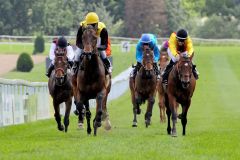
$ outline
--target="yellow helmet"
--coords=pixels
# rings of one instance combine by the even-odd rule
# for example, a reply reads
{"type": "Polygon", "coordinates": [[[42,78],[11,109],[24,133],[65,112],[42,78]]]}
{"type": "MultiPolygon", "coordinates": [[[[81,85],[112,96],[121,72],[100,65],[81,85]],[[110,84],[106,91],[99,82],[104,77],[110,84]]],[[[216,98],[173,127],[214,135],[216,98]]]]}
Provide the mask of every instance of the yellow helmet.
{"type": "Polygon", "coordinates": [[[86,16],[85,20],[86,20],[87,25],[97,23],[99,22],[99,18],[97,14],[94,12],[89,12],[86,16]]]}

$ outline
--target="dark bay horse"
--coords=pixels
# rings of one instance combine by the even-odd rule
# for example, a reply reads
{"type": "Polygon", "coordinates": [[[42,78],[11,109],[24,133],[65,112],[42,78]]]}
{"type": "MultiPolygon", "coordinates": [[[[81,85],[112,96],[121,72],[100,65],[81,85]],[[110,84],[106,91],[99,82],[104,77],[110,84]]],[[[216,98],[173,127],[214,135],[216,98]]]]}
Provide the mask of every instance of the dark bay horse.
{"type": "Polygon", "coordinates": [[[65,128],[65,132],[67,132],[69,124],[69,116],[71,108],[72,102],[73,93],[71,79],[71,74],[68,68],[67,55],[66,57],[67,52],[66,49],[62,49],[58,48],[55,53],[54,68],[55,66],[55,68],[50,77],[48,83],[49,92],[53,99],[53,104],[55,112],[54,116],[56,121],[58,125],[58,130],[63,131],[65,128]],[[65,111],[64,120],[64,127],[61,123],[60,109],[59,106],[62,102],[65,102],[66,107],[65,111]]]}
{"type": "Polygon", "coordinates": [[[97,133],[97,128],[101,126],[101,121],[105,119],[105,129],[107,130],[111,129],[111,125],[107,111],[107,105],[106,107],[108,93],[110,92],[111,86],[111,76],[105,74],[105,68],[103,62],[98,54],[97,47],[97,39],[96,32],[92,26],[89,26],[84,29],[82,37],[84,49],[82,54],[83,58],[78,70],[77,79],[75,83],[74,90],[77,110],[79,114],[78,116],[79,122],[83,124],[84,116],[86,113],[87,125],[87,133],[91,135],[91,128],[90,124],[91,114],[89,107],[89,99],[96,99],[96,114],[94,120],[93,119],[94,135],[98,134],[97,133]]]}
{"type": "Polygon", "coordinates": [[[153,52],[148,48],[142,48],[144,49],[143,53],[143,57],[142,66],[137,74],[135,80],[133,77],[129,79],[129,84],[131,92],[131,96],[133,107],[133,111],[134,117],[132,126],[137,128],[137,114],[141,113],[140,105],[144,103],[147,99],[148,103],[147,108],[145,115],[145,124],[147,128],[150,125],[151,121],[152,112],[153,106],[155,102],[156,89],[157,81],[157,77],[154,72],[153,67],[154,60],[153,56],[153,52]]]}
{"type": "Polygon", "coordinates": [[[183,129],[182,134],[184,135],[186,134],[187,114],[191,103],[191,99],[193,95],[195,89],[196,81],[192,73],[192,68],[193,66],[192,61],[192,57],[182,56],[181,55],[179,60],[175,65],[169,75],[168,79],[167,96],[168,98],[165,103],[167,108],[168,125],[167,129],[168,135],[169,133],[170,135],[172,130],[172,134],[173,137],[177,136],[176,126],[177,118],[177,117],[182,120],[181,121],[183,129]],[[182,113],[178,115],[177,113],[178,103],[181,104],[182,108],[182,113]],[[171,130],[170,120],[170,117],[172,113],[172,117],[173,127],[171,130]]]}
{"type": "MultiPolygon", "coordinates": [[[[164,123],[166,120],[165,111],[166,113],[165,102],[165,92],[161,82],[158,82],[157,88],[158,92],[158,94],[159,104],[158,102],[160,113],[160,122],[164,123]]],[[[160,75],[162,75],[164,70],[165,70],[166,67],[169,62],[169,57],[167,51],[161,51],[159,62],[160,70],[160,75]]]]}

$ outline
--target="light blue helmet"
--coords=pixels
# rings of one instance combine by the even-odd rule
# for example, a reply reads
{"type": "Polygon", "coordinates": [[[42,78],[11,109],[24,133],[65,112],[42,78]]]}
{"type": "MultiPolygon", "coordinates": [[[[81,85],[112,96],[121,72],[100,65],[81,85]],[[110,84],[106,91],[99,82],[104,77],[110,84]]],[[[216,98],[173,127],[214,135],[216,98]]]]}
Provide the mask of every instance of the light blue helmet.
{"type": "Polygon", "coordinates": [[[142,43],[150,43],[152,40],[150,34],[142,34],[140,41],[142,43]]]}

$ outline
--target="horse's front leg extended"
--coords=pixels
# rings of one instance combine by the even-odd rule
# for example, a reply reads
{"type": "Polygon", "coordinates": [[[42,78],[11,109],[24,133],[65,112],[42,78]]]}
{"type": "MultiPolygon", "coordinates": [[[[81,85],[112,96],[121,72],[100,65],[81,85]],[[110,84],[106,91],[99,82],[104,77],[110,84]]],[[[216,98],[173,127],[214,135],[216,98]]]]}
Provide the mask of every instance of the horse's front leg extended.
{"type": "Polygon", "coordinates": [[[167,94],[164,95],[165,99],[165,103],[167,118],[167,132],[169,136],[171,133],[171,126],[170,122],[171,112],[169,105],[168,98],[167,94]]]}
{"type": "Polygon", "coordinates": [[[65,131],[66,132],[67,132],[69,124],[69,117],[71,109],[72,102],[72,98],[68,98],[70,99],[66,102],[65,103],[66,106],[64,119],[65,131]]]}
{"type": "Polygon", "coordinates": [[[133,106],[133,113],[134,117],[132,127],[137,127],[137,108],[138,108],[140,107],[136,105],[138,104],[134,103],[133,106]]]}
{"type": "Polygon", "coordinates": [[[103,103],[104,91],[101,91],[101,92],[97,94],[97,98],[96,99],[97,103],[96,112],[95,119],[93,120],[94,132],[95,137],[97,133],[97,128],[101,126],[102,110],[103,103]]]}
{"type": "Polygon", "coordinates": [[[145,114],[145,122],[147,128],[151,123],[151,119],[153,106],[155,102],[155,100],[154,96],[150,96],[150,98],[148,98],[148,103],[147,110],[145,114]]]}
{"type": "Polygon", "coordinates": [[[111,124],[109,116],[107,109],[107,99],[108,95],[106,95],[103,100],[103,110],[102,121],[106,122],[104,124],[105,131],[106,130],[110,130],[111,128],[111,124]]]}
{"type": "Polygon", "coordinates": [[[89,101],[88,100],[84,102],[84,104],[86,108],[86,112],[87,126],[87,132],[90,136],[91,132],[91,127],[90,123],[91,117],[91,113],[89,107],[89,101]]]}
{"type": "Polygon", "coordinates": [[[186,133],[187,118],[188,109],[189,109],[191,101],[187,102],[186,104],[182,105],[182,108],[181,121],[183,129],[183,130],[182,134],[185,135],[186,133]]]}
{"type": "Polygon", "coordinates": [[[61,119],[60,112],[59,103],[58,103],[53,100],[53,104],[55,112],[54,117],[55,115],[55,119],[58,125],[58,129],[59,131],[63,131],[64,129],[64,127],[61,123],[61,119]]]}
{"type": "Polygon", "coordinates": [[[172,113],[172,123],[173,121],[172,135],[173,137],[177,137],[176,125],[177,121],[177,105],[176,98],[172,95],[170,94],[168,95],[169,99],[169,106],[172,113]]]}
{"type": "Polygon", "coordinates": [[[85,109],[82,101],[78,101],[80,102],[77,102],[76,109],[77,107],[78,115],[78,127],[81,129],[83,129],[83,125],[84,119],[85,109]]]}

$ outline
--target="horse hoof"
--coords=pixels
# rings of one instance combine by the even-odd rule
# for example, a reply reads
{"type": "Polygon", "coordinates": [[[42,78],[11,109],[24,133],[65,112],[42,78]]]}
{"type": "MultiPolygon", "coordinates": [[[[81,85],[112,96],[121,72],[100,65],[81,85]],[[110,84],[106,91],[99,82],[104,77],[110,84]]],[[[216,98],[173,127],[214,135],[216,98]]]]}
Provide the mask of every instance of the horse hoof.
{"type": "Polygon", "coordinates": [[[137,122],[133,122],[132,127],[137,127],[137,122]]]}
{"type": "Polygon", "coordinates": [[[171,137],[172,136],[173,137],[177,137],[177,133],[172,133],[171,137]]]}
{"type": "Polygon", "coordinates": [[[109,120],[106,120],[104,127],[105,130],[111,130],[111,124],[109,120]]]}
{"type": "Polygon", "coordinates": [[[77,117],[79,114],[78,110],[75,110],[74,113],[77,117]]]}
{"type": "Polygon", "coordinates": [[[149,128],[147,127],[151,124],[149,120],[146,120],[145,123],[146,124],[146,128],[149,128]]]}
{"type": "Polygon", "coordinates": [[[83,123],[78,123],[78,127],[81,131],[82,129],[83,131],[84,127],[83,123]]]}
{"type": "Polygon", "coordinates": [[[62,125],[60,126],[58,126],[58,130],[60,131],[64,131],[64,126],[62,125]]]}
{"type": "Polygon", "coordinates": [[[92,134],[91,133],[91,128],[88,128],[87,131],[88,135],[92,134]]]}
{"type": "Polygon", "coordinates": [[[177,137],[177,133],[176,130],[172,130],[172,132],[171,136],[173,137],[177,137]]]}
{"type": "Polygon", "coordinates": [[[64,133],[67,133],[68,129],[66,127],[64,131],[66,132],[64,133]]]}

